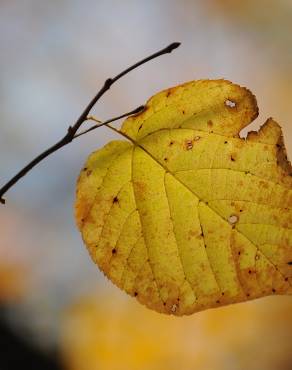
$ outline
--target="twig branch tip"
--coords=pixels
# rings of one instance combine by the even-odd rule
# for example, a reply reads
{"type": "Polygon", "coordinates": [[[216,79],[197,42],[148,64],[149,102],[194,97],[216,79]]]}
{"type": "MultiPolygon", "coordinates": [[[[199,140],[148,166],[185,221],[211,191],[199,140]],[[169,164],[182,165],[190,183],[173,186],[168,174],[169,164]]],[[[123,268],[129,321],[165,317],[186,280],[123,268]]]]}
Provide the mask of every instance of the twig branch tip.
{"type": "Polygon", "coordinates": [[[174,49],[178,48],[181,44],[180,42],[175,42],[171,44],[166,48],[167,50],[167,52],[171,53],[174,49]]]}

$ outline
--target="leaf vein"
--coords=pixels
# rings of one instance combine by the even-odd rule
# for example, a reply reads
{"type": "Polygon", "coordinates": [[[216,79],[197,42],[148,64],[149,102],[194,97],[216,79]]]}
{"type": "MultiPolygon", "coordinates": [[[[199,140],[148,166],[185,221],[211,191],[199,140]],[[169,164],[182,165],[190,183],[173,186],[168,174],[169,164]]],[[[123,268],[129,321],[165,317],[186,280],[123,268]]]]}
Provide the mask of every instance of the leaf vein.
{"type": "Polygon", "coordinates": [[[166,176],[167,172],[165,172],[164,175],[164,187],[166,195],[167,202],[169,211],[169,214],[172,225],[173,234],[175,239],[178,255],[182,269],[185,279],[189,285],[197,301],[197,296],[191,283],[187,277],[185,272],[182,257],[181,252],[175,231],[174,222],[170,205],[168,197],[168,194],[165,179],[166,181],[166,176]]]}

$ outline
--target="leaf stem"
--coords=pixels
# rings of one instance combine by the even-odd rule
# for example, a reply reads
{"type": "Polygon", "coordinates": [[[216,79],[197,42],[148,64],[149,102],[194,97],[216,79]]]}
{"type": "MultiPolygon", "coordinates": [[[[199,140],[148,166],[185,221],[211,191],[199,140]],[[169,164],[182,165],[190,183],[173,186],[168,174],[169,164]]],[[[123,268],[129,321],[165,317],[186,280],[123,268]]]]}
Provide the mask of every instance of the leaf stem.
{"type": "MultiPolygon", "coordinates": [[[[35,158],[30,162],[23,168],[3,186],[0,190],[0,203],[5,204],[5,200],[2,196],[34,167],[44,159],[64,146],[72,142],[75,138],[79,136],[77,133],[78,130],[81,126],[88,118],[89,113],[94,106],[105,93],[105,92],[109,90],[112,85],[121,78],[133,70],[153,59],[154,59],[165,54],[170,53],[181,44],[177,42],[175,42],[155,53],[139,61],[126,69],[114,77],[107,79],[102,87],[93,98],[89,103],[76,121],[73,126],[69,126],[65,135],[56,143],[35,158]]],[[[118,119],[118,118],[109,120],[88,130],[85,132],[81,133],[82,135],[102,125],[106,125],[106,122],[112,121],[118,119]]],[[[127,116],[125,115],[119,116],[119,118],[127,116]]],[[[130,112],[128,115],[133,113],[130,112]]]]}
{"type": "Polygon", "coordinates": [[[139,106],[139,107],[129,112],[116,117],[110,119],[103,122],[99,121],[96,117],[92,116],[88,116],[87,119],[89,121],[91,120],[98,123],[98,124],[95,125],[84,131],[80,133],[75,135],[74,138],[75,139],[85,134],[103,126],[108,126],[109,123],[116,121],[122,118],[129,117],[127,116],[134,115],[140,113],[144,110],[145,107],[143,106],[139,106]]]}

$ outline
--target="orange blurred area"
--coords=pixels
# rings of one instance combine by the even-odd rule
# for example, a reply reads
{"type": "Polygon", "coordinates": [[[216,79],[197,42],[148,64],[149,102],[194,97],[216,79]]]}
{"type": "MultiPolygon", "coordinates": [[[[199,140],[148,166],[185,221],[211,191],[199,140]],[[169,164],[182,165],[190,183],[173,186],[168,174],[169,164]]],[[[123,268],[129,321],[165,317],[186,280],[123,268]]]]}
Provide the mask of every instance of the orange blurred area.
{"type": "Polygon", "coordinates": [[[18,300],[25,294],[25,285],[23,277],[26,272],[21,266],[15,265],[0,264],[0,303],[9,303],[14,302],[18,300]]]}
{"type": "Polygon", "coordinates": [[[0,218],[0,222],[6,233],[2,233],[0,248],[0,304],[13,304],[20,303],[21,299],[23,299],[29,288],[29,280],[32,266],[31,263],[33,259],[33,255],[28,255],[32,252],[28,248],[25,252],[20,244],[16,245],[13,238],[16,229],[20,234],[29,219],[23,220],[21,216],[21,212],[17,212],[11,208],[7,211],[5,215],[1,213],[0,218]]]}
{"type": "Polygon", "coordinates": [[[267,369],[290,369],[291,363],[292,339],[291,323],[292,315],[292,299],[288,297],[272,297],[243,304],[238,304],[199,313],[189,317],[177,318],[158,314],[142,307],[131,298],[125,299],[119,292],[109,288],[109,293],[94,296],[84,297],[66,311],[62,327],[61,344],[61,353],[66,369],[73,370],[101,369],[105,370],[142,369],[160,370],[169,369],[207,369],[267,369]]]}

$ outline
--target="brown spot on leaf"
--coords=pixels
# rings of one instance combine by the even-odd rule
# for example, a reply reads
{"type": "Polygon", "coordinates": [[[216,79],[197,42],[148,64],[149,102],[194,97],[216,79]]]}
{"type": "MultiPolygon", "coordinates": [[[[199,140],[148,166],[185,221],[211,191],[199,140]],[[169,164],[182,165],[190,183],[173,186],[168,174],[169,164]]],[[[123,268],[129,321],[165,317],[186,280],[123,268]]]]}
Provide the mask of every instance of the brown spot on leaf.
{"type": "Polygon", "coordinates": [[[284,144],[284,140],[282,135],[281,135],[276,145],[277,149],[276,156],[277,160],[277,164],[281,167],[285,174],[289,175],[292,171],[292,167],[290,161],[288,161],[287,157],[287,153],[284,144]]]}
{"type": "Polygon", "coordinates": [[[193,230],[190,230],[189,233],[190,236],[196,236],[197,234],[197,232],[193,230]]]}
{"type": "Polygon", "coordinates": [[[146,193],[146,186],[147,186],[144,182],[140,181],[134,181],[133,183],[137,192],[137,193],[144,194],[146,193]]]}
{"type": "Polygon", "coordinates": [[[265,189],[269,188],[269,186],[267,182],[265,181],[260,181],[259,183],[261,187],[265,189]]]}
{"type": "Polygon", "coordinates": [[[166,92],[166,97],[168,97],[172,95],[175,91],[176,90],[178,89],[175,87],[172,88],[169,88],[166,92]]]}

